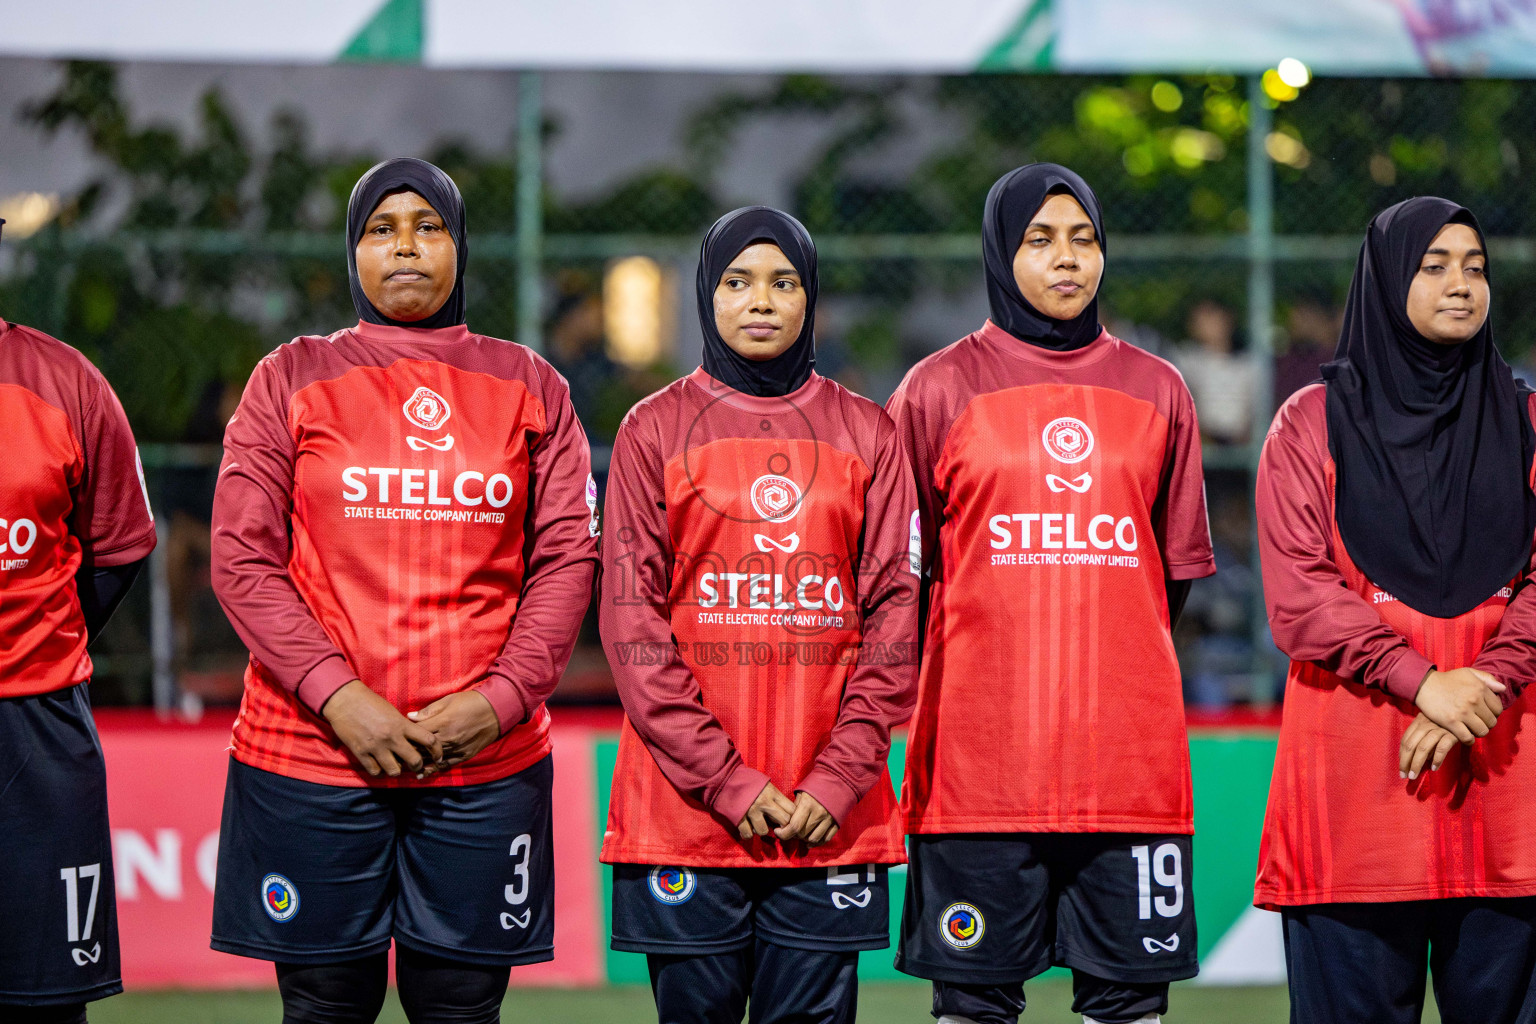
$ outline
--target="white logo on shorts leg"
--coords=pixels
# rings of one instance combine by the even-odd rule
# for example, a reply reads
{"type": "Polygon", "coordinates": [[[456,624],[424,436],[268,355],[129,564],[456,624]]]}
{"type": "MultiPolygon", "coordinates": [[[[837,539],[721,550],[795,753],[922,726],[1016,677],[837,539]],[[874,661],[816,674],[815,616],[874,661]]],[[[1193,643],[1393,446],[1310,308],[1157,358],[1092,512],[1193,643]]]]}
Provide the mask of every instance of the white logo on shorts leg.
{"type": "Polygon", "coordinates": [[[501,912],[500,917],[501,927],[505,930],[510,930],[515,927],[522,929],[527,929],[531,921],[531,907],[519,917],[508,912],[501,912]]]}
{"type": "Polygon", "coordinates": [[[654,898],[663,904],[674,905],[683,903],[690,899],[695,892],[697,881],[695,873],[688,868],[659,866],[652,869],[649,874],[648,883],[650,891],[654,898]]]}
{"type": "Polygon", "coordinates": [[[261,884],[261,899],[263,908],[270,918],[278,922],[285,922],[293,918],[299,910],[300,900],[298,891],[291,881],[279,874],[274,873],[264,877],[261,884]]]}
{"type": "Polygon", "coordinates": [[[77,965],[83,967],[88,963],[96,963],[100,960],[101,952],[101,945],[97,941],[89,952],[78,948],[71,949],[72,958],[77,965]]]}
{"type": "Polygon", "coordinates": [[[1176,952],[1179,947],[1179,934],[1173,933],[1165,942],[1151,937],[1144,937],[1142,941],[1145,949],[1150,954],[1155,954],[1160,951],[1176,952]]]}
{"type": "Polygon", "coordinates": [[[969,949],[981,942],[985,932],[985,920],[981,912],[973,905],[966,903],[955,903],[946,908],[939,917],[938,925],[940,935],[946,943],[957,949],[969,949]]]}
{"type": "Polygon", "coordinates": [[[775,474],[767,474],[756,479],[750,489],[750,499],[753,509],[763,520],[776,523],[787,521],[799,511],[802,500],[802,492],[797,484],[786,477],[775,474]]]}
{"type": "Polygon", "coordinates": [[[848,896],[840,892],[833,892],[831,897],[835,908],[842,910],[856,907],[861,909],[868,906],[872,897],[872,890],[866,886],[861,892],[852,896],[848,896]]]}
{"type": "Polygon", "coordinates": [[[1060,462],[1071,464],[1079,462],[1088,457],[1094,446],[1094,435],[1084,422],[1073,417],[1060,417],[1047,424],[1042,433],[1042,442],[1047,453],[1060,462]]]}

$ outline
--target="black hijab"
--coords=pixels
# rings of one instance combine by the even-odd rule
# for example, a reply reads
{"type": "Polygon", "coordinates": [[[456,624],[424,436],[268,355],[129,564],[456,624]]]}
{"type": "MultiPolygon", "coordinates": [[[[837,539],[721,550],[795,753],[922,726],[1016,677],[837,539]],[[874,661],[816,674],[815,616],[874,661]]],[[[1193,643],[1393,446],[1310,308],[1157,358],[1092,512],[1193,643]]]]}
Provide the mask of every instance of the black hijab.
{"type": "Polygon", "coordinates": [[[1030,344],[1060,351],[1078,349],[1091,343],[1101,332],[1097,309],[1097,295],[1074,320],[1055,320],[1039,312],[1023,297],[1013,273],[1013,262],[1030,222],[1051,195],[1066,194],[1073,196],[1090,217],[1101,250],[1108,252],[1100,205],[1095,194],[1081,177],[1063,166],[1050,163],[1036,163],[1020,167],[999,179],[992,187],[986,199],[983,228],[984,259],[992,322],[1016,338],[1030,344]]]}
{"type": "Polygon", "coordinates": [[[796,390],[808,380],[815,363],[814,326],[818,286],[816,249],[804,225],[788,214],[766,206],[749,206],[731,212],[718,219],[703,239],[697,277],[697,306],[704,341],[703,366],[708,375],[740,392],[761,396],[781,396],[796,390]],[[807,295],[804,323],[797,339],[782,354],[765,361],[750,360],[731,349],[720,335],[714,313],[714,293],[727,267],[749,246],[767,241],[779,247],[799,274],[807,295]]]}
{"type": "Polygon", "coordinates": [[[1524,571],[1532,552],[1536,505],[1528,483],[1536,443],[1526,406],[1527,396],[1496,349],[1488,322],[1464,345],[1440,345],[1421,336],[1405,312],[1409,288],[1434,237],[1449,223],[1467,224],[1484,237],[1471,211],[1441,198],[1417,197],[1388,208],[1372,220],[1353,275],[1336,359],[1323,366],[1330,452],[1336,464],[1336,518],[1346,550],[1367,578],[1416,610],[1438,618],[1454,617],[1475,608],[1524,571]]]}
{"type": "Polygon", "coordinates": [[[350,197],[347,214],[347,255],[350,290],[355,309],[361,321],[375,324],[427,329],[455,326],[466,323],[466,307],[464,277],[468,250],[464,204],[458,188],[449,176],[431,163],[415,158],[396,158],[376,164],[358,180],[350,197]],[[420,321],[396,321],[384,316],[365,295],[358,276],[355,249],[362,238],[367,222],[384,198],[403,191],[413,192],[423,197],[442,218],[456,248],[456,278],[453,290],[442,306],[433,314],[420,321]]]}

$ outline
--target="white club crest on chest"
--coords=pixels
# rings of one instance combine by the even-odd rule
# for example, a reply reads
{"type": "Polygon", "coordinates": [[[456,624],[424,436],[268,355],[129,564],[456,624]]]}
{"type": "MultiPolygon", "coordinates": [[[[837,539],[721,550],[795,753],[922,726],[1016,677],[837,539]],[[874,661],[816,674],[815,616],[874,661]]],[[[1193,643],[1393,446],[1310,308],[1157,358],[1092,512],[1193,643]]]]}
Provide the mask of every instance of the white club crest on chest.
{"type": "Polygon", "coordinates": [[[792,479],[776,474],[766,474],[756,479],[750,489],[750,502],[757,515],[767,522],[780,523],[787,521],[799,511],[802,499],[801,489],[792,479]]]}
{"type": "Polygon", "coordinates": [[[452,413],[450,406],[444,398],[428,387],[420,386],[403,405],[402,410],[407,421],[422,430],[433,431],[441,429],[445,425],[452,413]]]}
{"type": "Polygon", "coordinates": [[[1048,454],[1058,461],[1068,464],[1075,464],[1087,458],[1093,450],[1095,441],[1094,436],[1087,424],[1074,417],[1060,417],[1049,422],[1042,432],[1042,444],[1048,454]]]}
{"type": "MultiPolygon", "coordinates": [[[[408,422],[422,430],[433,431],[441,429],[451,416],[452,410],[445,398],[426,386],[419,386],[401,408],[408,422]]],[[[438,439],[425,439],[407,435],[406,442],[413,451],[432,451],[447,452],[453,448],[455,438],[450,434],[438,439]]]]}

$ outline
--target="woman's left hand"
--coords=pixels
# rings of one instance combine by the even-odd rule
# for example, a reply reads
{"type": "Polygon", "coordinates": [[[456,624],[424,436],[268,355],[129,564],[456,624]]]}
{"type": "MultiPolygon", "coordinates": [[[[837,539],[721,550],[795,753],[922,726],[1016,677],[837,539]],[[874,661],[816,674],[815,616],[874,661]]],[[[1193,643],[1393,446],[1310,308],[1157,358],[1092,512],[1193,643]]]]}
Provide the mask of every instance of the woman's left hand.
{"type": "Polygon", "coordinates": [[[477,754],[500,736],[500,725],[497,715],[488,698],[474,689],[454,693],[433,702],[417,712],[412,712],[406,717],[432,731],[442,743],[443,761],[429,765],[417,776],[421,778],[457,765],[477,754]]]}
{"type": "Polygon", "coordinates": [[[797,791],[795,795],[794,811],[789,821],[782,827],[774,830],[776,836],[782,841],[799,839],[811,846],[819,846],[831,840],[838,832],[838,824],[830,813],[815,797],[804,791],[797,791]]]}
{"type": "Polygon", "coordinates": [[[1438,770],[1449,753],[1459,742],[1455,735],[1439,726],[1421,712],[1410,725],[1406,731],[1400,745],[1400,778],[1415,779],[1424,769],[1428,761],[1431,770],[1438,770]]]}

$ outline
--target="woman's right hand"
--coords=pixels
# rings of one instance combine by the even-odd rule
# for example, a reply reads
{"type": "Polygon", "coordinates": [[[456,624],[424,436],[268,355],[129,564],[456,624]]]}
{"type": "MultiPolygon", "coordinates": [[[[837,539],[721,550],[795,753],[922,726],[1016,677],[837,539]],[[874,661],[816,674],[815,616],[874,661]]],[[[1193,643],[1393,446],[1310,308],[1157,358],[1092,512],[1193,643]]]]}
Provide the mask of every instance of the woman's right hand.
{"type": "Polygon", "coordinates": [[[1414,703],[1430,721],[1453,734],[1462,744],[1470,744],[1477,738],[1487,735],[1504,707],[1500,695],[1508,688],[1489,674],[1473,668],[1462,668],[1449,671],[1432,671],[1427,675],[1414,699],[1414,703]]]}
{"type": "Polygon", "coordinates": [[[442,759],[441,742],[433,731],[411,721],[391,704],[359,680],[354,679],[337,690],[322,707],[322,714],[329,721],[337,736],[370,775],[377,778],[381,773],[395,778],[404,771],[419,772],[429,764],[438,764],[442,759]]]}
{"type": "Polygon", "coordinates": [[[1400,744],[1400,779],[1413,780],[1424,770],[1438,770],[1457,743],[1456,736],[1435,724],[1421,712],[1408,727],[1400,744]]]}
{"type": "Polygon", "coordinates": [[[763,788],[737,826],[738,835],[743,840],[749,840],[754,835],[765,836],[776,827],[786,825],[794,814],[795,805],[770,781],[763,788]]]}

